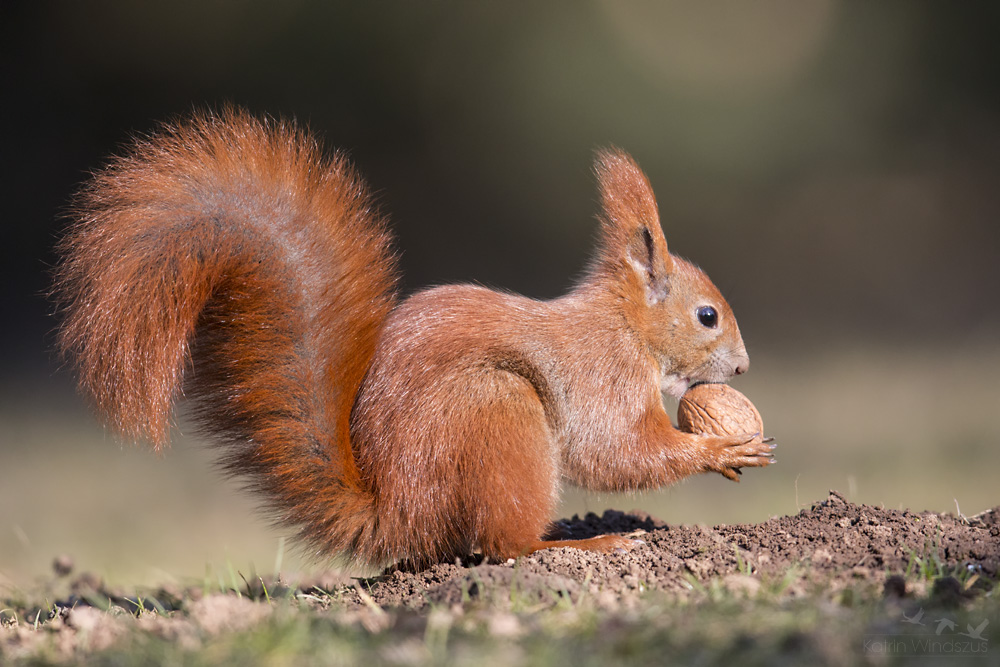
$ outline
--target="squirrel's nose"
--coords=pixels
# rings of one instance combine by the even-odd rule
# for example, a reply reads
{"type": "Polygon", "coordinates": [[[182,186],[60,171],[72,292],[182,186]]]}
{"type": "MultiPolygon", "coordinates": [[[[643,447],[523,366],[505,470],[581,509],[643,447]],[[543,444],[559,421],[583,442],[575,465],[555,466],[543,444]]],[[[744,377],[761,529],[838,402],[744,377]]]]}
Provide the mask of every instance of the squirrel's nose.
{"type": "Polygon", "coordinates": [[[744,354],[740,357],[736,359],[734,366],[734,375],[740,375],[748,371],[749,365],[749,360],[748,356],[744,354]]]}

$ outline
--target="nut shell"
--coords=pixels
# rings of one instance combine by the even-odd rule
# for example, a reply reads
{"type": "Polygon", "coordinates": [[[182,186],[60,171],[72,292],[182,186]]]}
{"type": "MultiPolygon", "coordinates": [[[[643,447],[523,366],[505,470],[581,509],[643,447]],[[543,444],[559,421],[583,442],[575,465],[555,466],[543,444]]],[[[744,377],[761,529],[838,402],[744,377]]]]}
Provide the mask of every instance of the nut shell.
{"type": "Polygon", "coordinates": [[[678,424],[681,431],[714,435],[747,435],[763,433],[763,423],[760,413],[748,398],[736,389],[724,384],[699,384],[689,389],[681,398],[678,407],[678,424]]]}

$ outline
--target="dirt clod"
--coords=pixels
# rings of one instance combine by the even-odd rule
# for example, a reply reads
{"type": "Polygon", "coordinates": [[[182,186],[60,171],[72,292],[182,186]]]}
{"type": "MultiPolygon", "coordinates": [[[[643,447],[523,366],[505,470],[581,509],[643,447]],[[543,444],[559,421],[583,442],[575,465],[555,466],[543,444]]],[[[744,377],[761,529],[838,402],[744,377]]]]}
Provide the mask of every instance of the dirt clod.
{"type": "Polygon", "coordinates": [[[59,556],[54,559],[52,566],[54,573],[59,577],[65,577],[72,573],[74,566],[74,560],[69,556],[64,554],[59,556]]]}

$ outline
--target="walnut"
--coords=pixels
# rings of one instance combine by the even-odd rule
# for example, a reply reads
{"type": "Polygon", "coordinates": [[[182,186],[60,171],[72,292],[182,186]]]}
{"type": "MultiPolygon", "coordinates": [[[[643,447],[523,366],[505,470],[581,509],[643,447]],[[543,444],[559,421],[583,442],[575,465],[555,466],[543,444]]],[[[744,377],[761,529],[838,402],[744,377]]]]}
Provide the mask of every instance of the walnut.
{"type": "Polygon", "coordinates": [[[726,384],[712,384],[699,384],[692,387],[682,396],[678,408],[678,423],[680,430],[691,433],[698,433],[716,435],[742,435],[763,434],[763,423],[759,412],[747,397],[726,384]]]}

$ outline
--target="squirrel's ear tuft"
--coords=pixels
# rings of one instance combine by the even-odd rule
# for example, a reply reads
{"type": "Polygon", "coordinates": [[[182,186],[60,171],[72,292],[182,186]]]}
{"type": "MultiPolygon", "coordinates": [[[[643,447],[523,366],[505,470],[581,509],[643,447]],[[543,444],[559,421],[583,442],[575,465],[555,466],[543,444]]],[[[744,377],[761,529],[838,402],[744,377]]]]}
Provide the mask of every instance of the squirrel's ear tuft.
{"type": "Polygon", "coordinates": [[[668,293],[668,278],[674,266],[661,228],[655,197],[648,180],[634,160],[625,152],[616,148],[598,150],[594,167],[599,186],[602,209],[601,215],[603,263],[626,264],[634,270],[645,284],[650,301],[661,301],[668,293]]]}
{"type": "Polygon", "coordinates": [[[659,219],[656,201],[651,187],[645,175],[633,159],[625,152],[615,147],[597,151],[594,168],[598,181],[605,223],[617,227],[623,227],[634,230],[641,225],[659,228],[659,219]]]}

